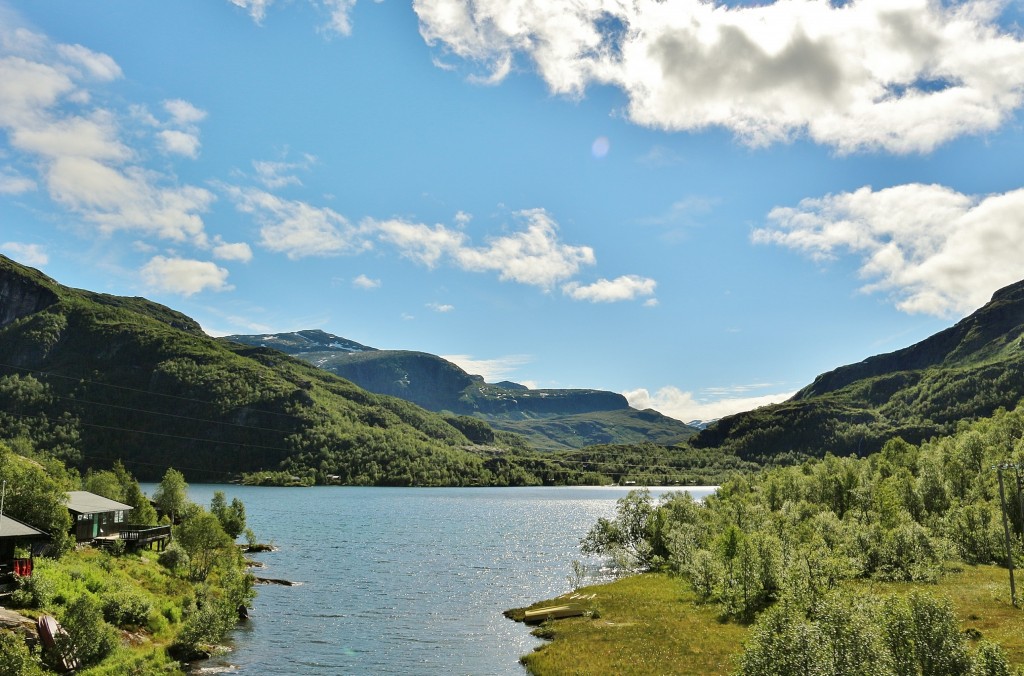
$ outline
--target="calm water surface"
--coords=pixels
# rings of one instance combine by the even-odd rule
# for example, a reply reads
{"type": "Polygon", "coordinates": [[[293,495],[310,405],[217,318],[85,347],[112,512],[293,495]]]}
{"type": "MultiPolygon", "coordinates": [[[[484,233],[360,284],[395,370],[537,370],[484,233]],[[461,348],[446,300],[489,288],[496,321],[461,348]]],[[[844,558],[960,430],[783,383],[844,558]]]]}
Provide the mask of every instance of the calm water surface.
{"type": "MultiPolygon", "coordinates": [[[[203,672],[228,668],[232,673],[306,675],[386,673],[393,674],[523,674],[517,659],[540,643],[524,627],[503,617],[501,611],[567,592],[571,560],[580,558],[579,540],[599,517],[612,517],[616,500],[628,492],[623,488],[488,488],[424,489],[327,487],[291,488],[191,485],[190,499],[206,506],[216,489],[246,504],[248,523],[262,542],[272,541],[279,551],[252,556],[267,566],[255,572],[262,577],[281,578],[304,583],[293,588],[261,584],[250,621],[233,633],[233,651],[223,659],[198,665],[203,672]]],[[[714,489],[689,488],[696,498],[714,489]]]]}

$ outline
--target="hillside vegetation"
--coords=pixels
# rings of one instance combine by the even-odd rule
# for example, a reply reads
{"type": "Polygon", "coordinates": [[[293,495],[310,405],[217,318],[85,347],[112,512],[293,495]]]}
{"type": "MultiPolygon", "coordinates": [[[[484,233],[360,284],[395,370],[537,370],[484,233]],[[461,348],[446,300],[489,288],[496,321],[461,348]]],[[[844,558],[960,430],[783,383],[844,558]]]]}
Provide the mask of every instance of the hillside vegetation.
{"type": "Polygon", "coordinates": [[[675,576],[676,591],[666,576],[639,577],[615,588],[592,587],[582,590],[589,617],[557,622],[540,632],[556,641],[524,659],[533,674],[563,673],[567,663],[582,673],[734,673],[748,676],[899,674],[1010,674],[1010,666],[1024,667],[1023,611],[1011,604],[1002,504],[1005,497],[1008,533],[1017,567],[1024,561],[1024,499],[1012,467],[1024,468],[1024,407],[958,427],[956,434],[915,445],[896,438],[868,458],[826,456],[794,466],[735,476],[701,504],[682,493],[669,494],[655,504],[646,491],[635,491],[619,501],[615,518],[599,520],[582,541],[582,552],[612,557],[621,571],[659,571],[675,576]],[[746,636],[743,645],[715,640],[716,636],[746,636]],[[626,668],[622,656],[632,655],[638,660],[626,668]],[[1002,483],[995,467],[1005,466],[1002,483]]]}
{"type": "MultiPolygon", "coordinates": [[[[520,436],[497,430],[478,418],[429,412],[401,399],[370,393],[346,380],[276,350],[209,338],[189,317],[142,298],[123,298],[67,288],[37,272],[0,256],[0,440],[28,444],[77,468],[107,467],[119,459],[143,480],[157,479],[172,465],[193,480],[224,481],[244,472],[289,482],[370,485],[492,485],[607,483],[612,477],[561,456],[536,453],[520,436]]],[[[676,471],[673,480],[686,480],[689,475],[676,471]]]]}
{"type": "Polygon", "coordinates": [[[989,303],[954,326],[906,349],[874,357],[821,375],[787,402],[724,418],[690,440],[695,448],[715,448],[758,462],[797,460],[806,456],[822,456],[827,450],[837,455],[866,455],[879,450],[890,439],[897,437],[916,443],[938,435],[950,435],[961,421],[990,415],[1000,407],[1013,407],[1024,395],[1024,281],[997,291],[989,303]]]}

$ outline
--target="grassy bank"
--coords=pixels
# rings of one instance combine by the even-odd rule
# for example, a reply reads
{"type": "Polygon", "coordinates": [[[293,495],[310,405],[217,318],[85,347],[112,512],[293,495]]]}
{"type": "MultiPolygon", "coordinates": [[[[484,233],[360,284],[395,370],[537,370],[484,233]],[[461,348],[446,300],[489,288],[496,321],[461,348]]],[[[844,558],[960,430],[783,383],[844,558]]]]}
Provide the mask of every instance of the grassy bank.
{"type": "MultiPolygon", "coordinates": [[[[576,600],[567,595],[508,612],[510,618],[521,621],[526,610],[578,601],[589,612],[583,617],[548,621],[533,630],[539,636],[552,640],[522,659],[528,671],[536,676],[603,673],[636,674],[733,674],[750,627],[733,621],[722,621],[716,604],[701,604],[689,584],[682,579],[659,573],[648,573],[578,590],[576,600]]],[[[1024,612],[1010,605],[1007,570],[992,566],[974,566],[948,573],[936,584],[857,582],[847,584],[847,593],[886,596],[920,590],[951,599],[962,629],[972,649],[983,639],[1000,644],[1014,668],[1024,668],[1024,612]]]]}

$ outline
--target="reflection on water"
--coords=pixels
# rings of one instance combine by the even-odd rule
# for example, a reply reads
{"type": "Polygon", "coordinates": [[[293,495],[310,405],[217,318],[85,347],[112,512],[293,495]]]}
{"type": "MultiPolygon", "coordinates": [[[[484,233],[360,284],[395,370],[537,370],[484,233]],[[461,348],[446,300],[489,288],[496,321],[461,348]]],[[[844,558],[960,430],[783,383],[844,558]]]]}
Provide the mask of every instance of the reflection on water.
{"type": "MultiPolygon", "coordinates": [[[[279,551],[251,556],[265,564],[259,576],[304,582],[298,587],[261,586],[250,621],[232,634],[233,653],[197,666],[207,674],[231,665],[233,674],[522,674],[517,658],[539,644],[523,626],[504,619],[501,611],[567,592],[572,559],[579,559],[579,540],[599,517],[612,517],[616,499],[627,494],[625,488],[507,488],[406,489],[322,487],[292,488],[192,485],[189,498],[207,506],[216,489],[245,502],[249,525],[261,541],[272,541],[279,551]]],[[[689,488],[696,498],[708,494],[712,489],[689,488]]],[[[154,486],[143,486],[150,495],[154,486]]]]}

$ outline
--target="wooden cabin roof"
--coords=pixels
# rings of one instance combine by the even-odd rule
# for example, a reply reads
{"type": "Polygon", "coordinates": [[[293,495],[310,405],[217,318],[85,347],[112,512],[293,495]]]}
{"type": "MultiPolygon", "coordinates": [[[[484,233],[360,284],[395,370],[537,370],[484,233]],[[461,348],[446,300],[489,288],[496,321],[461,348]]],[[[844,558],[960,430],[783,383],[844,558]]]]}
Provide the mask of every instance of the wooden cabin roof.
{"type": "Polygon", "coordinates": [[[6,515],[0,515],[0,538],[44,537],[49,537],[46,533],[6,515]]]}
{"type": "Polygon", "coordinates": [[[68,491],[67,495],[68,497],[67,508],[71,511],[80,514],[90,514],[129,510],[133,510],[133,507],[87,491],[68,491]]]}

